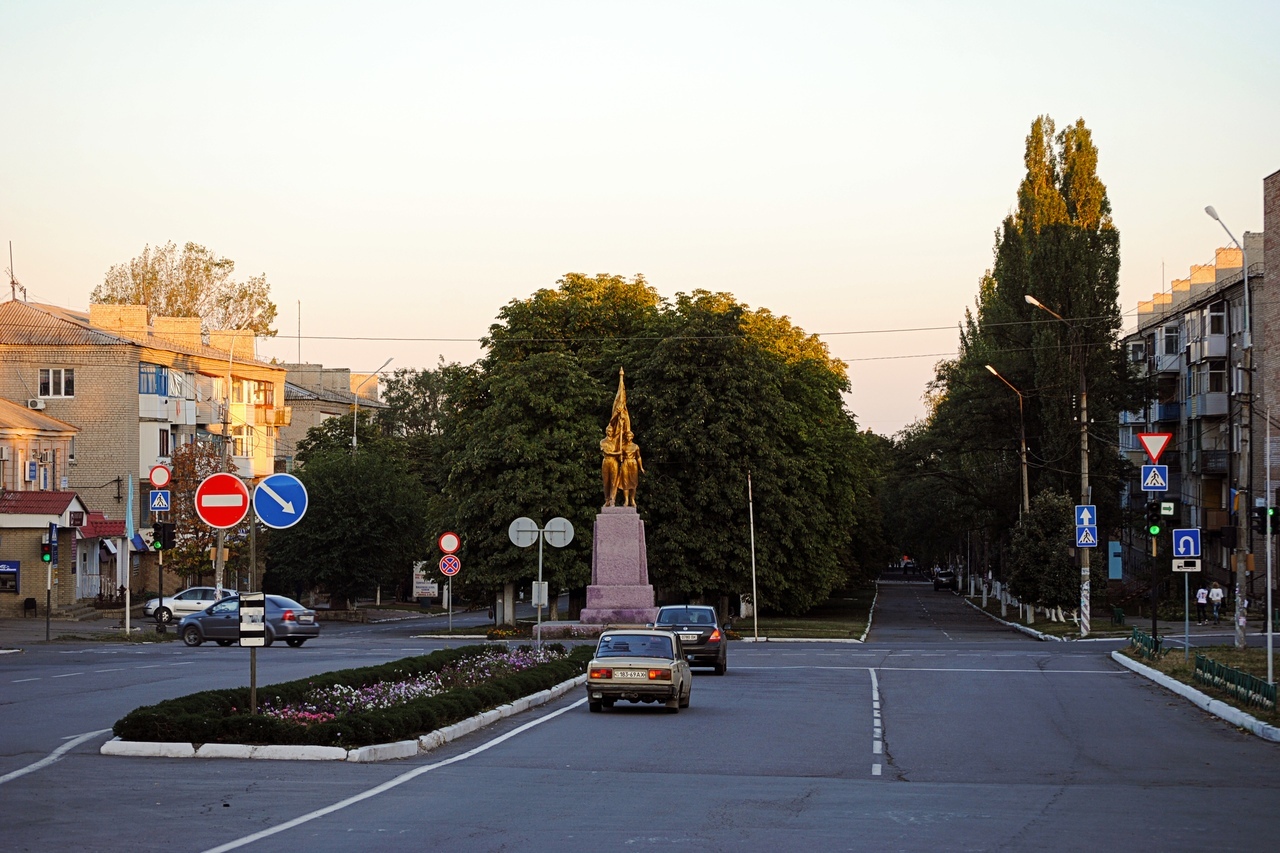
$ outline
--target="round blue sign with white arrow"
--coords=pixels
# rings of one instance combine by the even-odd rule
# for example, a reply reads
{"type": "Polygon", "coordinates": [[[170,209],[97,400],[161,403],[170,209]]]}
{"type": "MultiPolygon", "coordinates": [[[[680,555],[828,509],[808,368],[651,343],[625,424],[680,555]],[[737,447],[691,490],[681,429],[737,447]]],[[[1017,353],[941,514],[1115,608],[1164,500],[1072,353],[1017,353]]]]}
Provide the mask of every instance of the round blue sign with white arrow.
{"type": "Polygon", "coordinates": [[[276,529],[283,529],[293,526],[303,517],[307,508],[308,498],[306,488],[298,478],[290,474],[278,473],[269,476],[259,483],[254,490],[252,498],[254,510],[259,520],[267,526],[276,529]]]}

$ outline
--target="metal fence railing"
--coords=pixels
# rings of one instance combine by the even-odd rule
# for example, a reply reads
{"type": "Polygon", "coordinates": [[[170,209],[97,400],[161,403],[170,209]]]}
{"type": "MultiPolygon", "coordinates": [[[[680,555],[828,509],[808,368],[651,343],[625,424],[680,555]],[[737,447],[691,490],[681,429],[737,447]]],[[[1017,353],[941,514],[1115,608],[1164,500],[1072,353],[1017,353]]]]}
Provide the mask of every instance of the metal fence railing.
{"type": "Polygon", "coordinates": [[[1154,660],[1162,656],[1162,638],[1154,637],[1134,627],[1131,638],[1131,644],[1139,655],[1145,658],[1154,660]]]}
{"type": "Polygon", "coordinates": [[[1201,654],[1197,654],[1193,676],[1194,681],[1226,691],[1244,703],[1270,710],[1276,710],[1276,686],[1258,677],[1219,663],[1201,654]]]}

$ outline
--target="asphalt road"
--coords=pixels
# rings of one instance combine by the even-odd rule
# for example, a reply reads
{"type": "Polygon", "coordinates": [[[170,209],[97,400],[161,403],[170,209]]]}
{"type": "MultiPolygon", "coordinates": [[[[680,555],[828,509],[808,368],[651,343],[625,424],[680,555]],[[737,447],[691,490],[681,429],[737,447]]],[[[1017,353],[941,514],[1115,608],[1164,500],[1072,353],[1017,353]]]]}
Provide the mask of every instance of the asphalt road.
{"type": "MultiPolygon", "coordinates": [[[[13,778],[77,736],[106,728],[136,705],[209,687],[245,683],[247,651],[214,647],[43,646],[0,658],[0,821],[6,850],[303,850],[595,851],[609,848],[680,850],[1271,850],[1280,827],[1280,746],[1243,734],[1111,662],[1112,642],[1042,643],[1003,627],[928,584],[883,584],[867,644],[795,643],[733,644],[726,677],[697,672],[691,707],[673,716],[651,706],[625,706],[589,715],[580,694],[502,722],[417,759],[377,764],[110,758],[97,753],[106,733],[75,743],[60,759],[13,778]]],[[[424,628],[420,622],[341,628],[300,649],[271,647],[258,653],[261,682],[418,653],[440,644],[409,638],[424,628]]]]}

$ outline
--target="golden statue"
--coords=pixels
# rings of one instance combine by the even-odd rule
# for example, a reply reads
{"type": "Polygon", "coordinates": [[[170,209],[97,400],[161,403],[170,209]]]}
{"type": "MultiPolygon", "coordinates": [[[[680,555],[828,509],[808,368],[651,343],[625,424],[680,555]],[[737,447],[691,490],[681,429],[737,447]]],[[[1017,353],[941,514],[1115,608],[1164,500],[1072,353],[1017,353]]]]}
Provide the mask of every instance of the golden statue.
{"type": "Polygon", "coordinates": [[[618,386],[605,436],[600,445],[603,456],[602,473],[605,507],[616,506],[617,490],[622,489],[624,496],[624,505],[634,507],[639,473],[643,473],[639,447],[634,441],[626,399],[624,380],[624,371],[620,369],[618,386]]]}

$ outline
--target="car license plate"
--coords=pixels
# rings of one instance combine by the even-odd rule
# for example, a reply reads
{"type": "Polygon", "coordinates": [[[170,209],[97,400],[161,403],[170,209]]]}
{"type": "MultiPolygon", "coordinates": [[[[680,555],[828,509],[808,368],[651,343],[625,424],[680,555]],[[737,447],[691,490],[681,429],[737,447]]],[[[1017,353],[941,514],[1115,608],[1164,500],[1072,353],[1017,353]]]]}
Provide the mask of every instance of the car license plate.
{"type": "Polygon", "coordinates": [[[648,673],[642,670],[615,670],[614,677],[618,679],[647,679],[648,673]]]}
{"type": "Polygon", "coordinates": [[[696,633],[682,633],[680,636],[682,641],[687,642],[695,642],[699,639],[700,635],[696,633]]]}
{"type": "Polygon", "coordinates": [[[308,624],[314,622],[314,616],[311,614],[301,614],[298,621],[301,623],[306,623],[308,624]]]}

